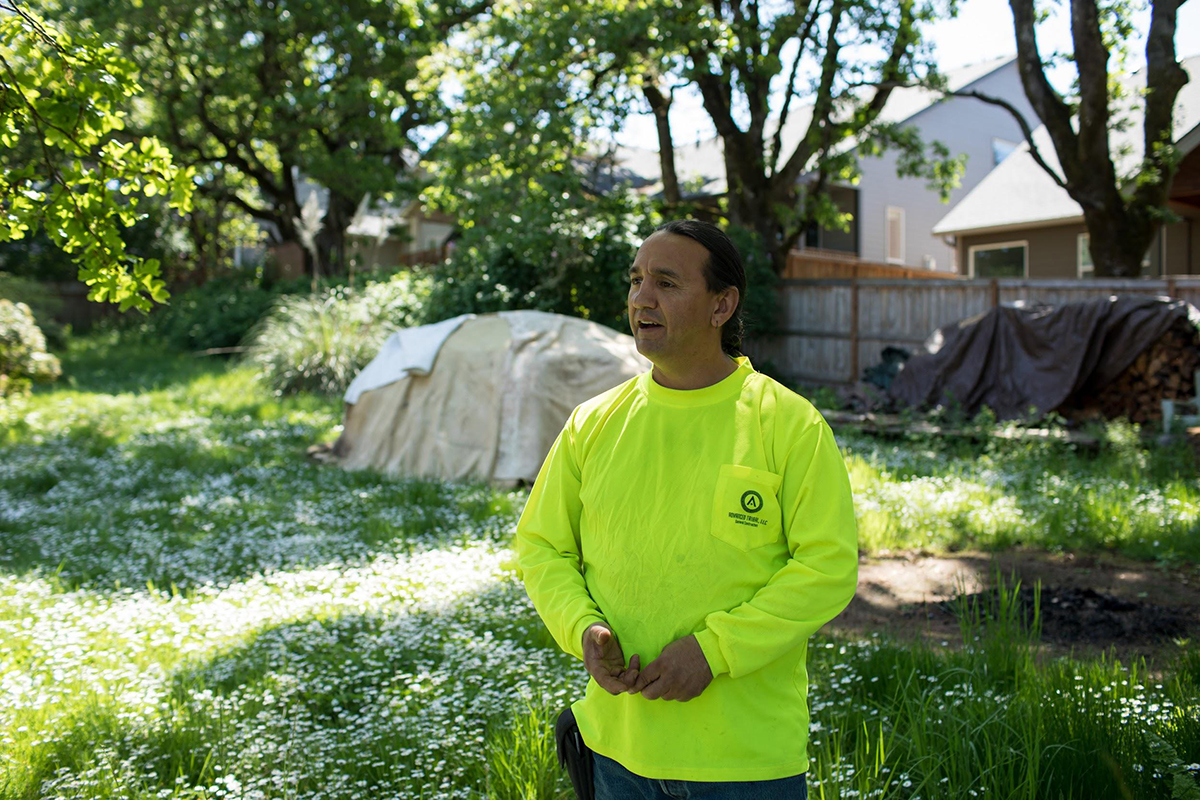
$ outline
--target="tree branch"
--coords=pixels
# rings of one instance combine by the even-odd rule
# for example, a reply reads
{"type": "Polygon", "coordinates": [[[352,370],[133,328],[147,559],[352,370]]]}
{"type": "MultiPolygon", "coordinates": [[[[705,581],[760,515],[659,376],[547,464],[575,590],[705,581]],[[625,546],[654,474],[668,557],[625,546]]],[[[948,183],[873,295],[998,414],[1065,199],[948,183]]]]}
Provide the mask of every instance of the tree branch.
{"type": "Polygon", "coordinates": [[[647,81],[643,83],[643,92],[654,114],[659,143],[660,167],[663,189],[663,196],[667,203],[676,204],[680,202],[681,198],[676,169],[673,142],[670,127],[669,115],[671,100],[664,96],[657,84],[657,76],[648,74],[647,81]]]}
{"type": "MultiPolygon", "coordinates": [[[[810,34],[819,10],[819,3],[812,6],[798,37],[798,49],[790,71],[788,82],[788,88],[780,114],[775,134],[771,143],[770,154],[766,164],[773,175],[777,170],[779,154],[782,146],[782,132],[788,118],[791,100],[795,94],[795,83],[800,62],[804,53],[804,45],[810,34]]],[[[808,12],[808,4],[804,9],[808,12]]],[[[799,13],[799,3],[796,9],[799,13]]]]}
{"type": "Polygon", "coordinates": [[[822,129],[829,126],[832,113],[834,109],[833,83],[839,68],[839,54],[841,45],[837,40],[837,34],[845,8],[844,0],[834,0],[831,10],[825,52],[822,65],[822,72],[808,129],[782,169],[772,177],[772,186],[789,186],[795,183],[816,150],[816,144],[824,134],[822,129]]]}
{"type": "Polygon", "coordinates": [[[1079,157],[1092,170],[1100,169],[1111,173],[1111,181],[1115,183],[1115,171],[1112,167],[1108,136],[1109,107],[1107,63],[1109,56],[1101,31],[1096,0],[1071,0],[1070,7],[1071,26],[1079,89],[1078,132],[1076,139],[1079,157]]]}
{"type": "Polygon", "coordinates": [[[277,198],[283,196],[283,189],[276,183],[275,178],[264,169],[256,168],[239,152],[241,143],[236,136],[224,130],[210,118],[207,109],[207,99],[211,91],[206,85],[201,87],[197,109],[202,126],[222,145],[226,152],[226,158],[256,180],[266,190],[277,198]]]}
{"type": "Polygon", "coordinates": [[[968,91],[953,91],[944,93],[951,96],[974,98],[983,102],[1002,108],[1008,112],[1018,124],[1029,147],[1029,152],[1039,166],[1063,189],[1068,189],[1067,183],[1047,164],[1033,139],[1033,130],[1023,114],[1012,104],[1000,98],[995,97],[973,90],[968,91]]]}
{"type": "Polygon", "coordinates": [[[1076,152],[1076,136],[1071,123],[1071,111],[1051,86],[1046,78],[1038,49],[1034,26],[1035,16],[1032,0],[1009,0],[1013,14],[1017,45],[1017,58],[1019,74],[1027,97],[1036,114],[1046,127],[1057,152],[1065,174],[1069,176],[1074,166],[1066,163],[1063,154],[1076,152]]]}
{"type": "Polygon", "coordinates": [[[1138,184],[1137,192],[1144,202],[1162,205],[1168,194],[1175,167],[1156,151],[1156,145],[1173,141],[1173,109],[1178,93],[1189,80],[1187,73],[1177,62],[1174,43],[1178,3],[1174,0],[1155,0],[1152,5],[1150,26],[1146,46],[1146,67],[1147,87],[1154,87],[1145,100],[1143,127],[1143,158],[1159,170],[1161,180],[1153,182],[1145,181],[1138,184]]]}

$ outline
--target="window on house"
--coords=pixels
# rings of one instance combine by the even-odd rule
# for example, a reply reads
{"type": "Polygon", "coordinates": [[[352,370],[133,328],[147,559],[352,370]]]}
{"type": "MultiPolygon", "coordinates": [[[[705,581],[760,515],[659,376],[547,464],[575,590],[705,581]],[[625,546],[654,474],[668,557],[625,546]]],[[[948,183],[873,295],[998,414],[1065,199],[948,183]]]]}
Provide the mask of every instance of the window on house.
{"type": "Polygon", "coordinates": [[[887,261],[891,263],[904,263],[904,212],[902,208],[888,206],[886,213],[886,247],[887,261]]]}
{"type": "Polygon", "coordinates": [[[814,249],[820,247],[820,238],[819,227],[814,223],[810,223],[806,229],[804,235],[804,247],[814,249]]]}
{"type": "Polygon", "coordinates": [[[992,148],[994,165],[998,165],[1020,145],[1016,142],[1013,142],[998,138],[992,138],[992,148]]]}
{"type": "Polygon", "coordinates": [[[974,278],[990,278],[1025,277],[1027,269],[1027,242],[1021,241],[972,246],[969,250],[970,273],[974,278]]]}
{"type": "Polygon", "coordinates": [[[1089,278],[1094,277],[1094,266],[1090,251],[1090,236],[1086,233],[1078,234],[1077,241],[1077,273],[1079,278],[1089,278]]]}

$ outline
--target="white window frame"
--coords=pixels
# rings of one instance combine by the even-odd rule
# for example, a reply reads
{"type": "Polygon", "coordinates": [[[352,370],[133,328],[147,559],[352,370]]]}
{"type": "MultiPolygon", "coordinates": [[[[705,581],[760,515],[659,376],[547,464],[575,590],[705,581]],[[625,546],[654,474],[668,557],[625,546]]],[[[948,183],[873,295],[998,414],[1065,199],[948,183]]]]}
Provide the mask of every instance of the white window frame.
{"type": "Polygon", "coordinates": [[[887,206],[885,213],[885,259],[888,264],[904,264],[906,252],[905,233],[905,212],[903,207],[887,206]],[[899,218],[900,239],[899,258],[891,257],[891,216],[893,211],[898,212],[899,218]]]}
{"type": "Polygon", "coordinates": [[[975,279],[975,253],[979,251],[1017,247],[1022,247],[1024,256],[1023,261],[1023,278],[1028,278],[1028,271],[1029,253],[1028,240],[1013,240],[1015,241],[999,242],[968,246],[968,257],[969,277],[975,279]]]}
{"type": "Polygon", "coordinates": [[[1090,235],[1086,232],[1077,235],[1077,277],[1081,279],[1087,277],[1094,277],[1094,258],[1092,258],[1092,267],[1085,272],[1083,262],[1083,253],[1085,244],[1089,246],[1089,257],[1091,257],[1090,250],[1090,235]]]}

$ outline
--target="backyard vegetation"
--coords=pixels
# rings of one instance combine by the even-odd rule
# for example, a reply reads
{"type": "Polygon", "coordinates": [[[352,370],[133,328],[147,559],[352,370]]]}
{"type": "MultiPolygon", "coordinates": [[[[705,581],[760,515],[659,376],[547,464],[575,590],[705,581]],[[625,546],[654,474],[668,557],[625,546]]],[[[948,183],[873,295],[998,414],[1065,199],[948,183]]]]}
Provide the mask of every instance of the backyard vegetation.
{"type": "MultiPolygon", "coordinates": [[[[566,798],[570,789],[554,758],[552,719],[585,685],[583,666],[554,646],[515,576],[511,538],[526,492],[344,472],[307,461],[304,447],[336,436],[341,402],[305,392],[278,398],[251,367],[157,351],[110,335],[70,340],[59,383],[0,405],[0,789],[0,798],[566,798]]],[[[1114,653],[1098,660],[1049,659],[1038,649],[1038,623],[1017,613],[1010,580],[988,602],[960,603],[961,640],[933,649],[874,635],[861,640],[825,633],[809,641],[811,730],[809,784],[812,798],[1200,798],[1200,651],[1183,639],[1155,664],[1114,653]]],[[[1200,491],[1190,450],[1146,446],[1128,426],[1112,425],[1098,453],[1073,451],[1065,444],[872,439],[839,432],[854,484],[863,551],[1035,548],[1114,552],[1151,562],[1200,563],[1200,491]]]]}

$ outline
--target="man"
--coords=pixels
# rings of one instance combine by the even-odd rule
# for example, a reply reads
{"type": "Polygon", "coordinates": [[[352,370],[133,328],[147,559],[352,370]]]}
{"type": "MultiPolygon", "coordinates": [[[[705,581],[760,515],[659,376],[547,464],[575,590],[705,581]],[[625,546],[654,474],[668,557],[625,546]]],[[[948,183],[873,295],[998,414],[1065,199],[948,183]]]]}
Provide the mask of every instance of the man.
{"type": "Polygon", "coordinates": [[[582,659],[590,678],[584,697],[572,707],[583,742],[594,752],[596,800],[685,797],[737,800],[806,797],[808,715],[806,657],[807,639],[848,605],[857,584],[857,532],[847,471],[828,425],[807,401],[755,369],[739,351],[745,272],[733,242],[714,225],[680,220],[663,226],[643,242],[629,273],[628,315],[637,348],[654,368],[576,407],[541,468],[517,527],[518,571],[540,616],[562,649],[582,659]]]}

